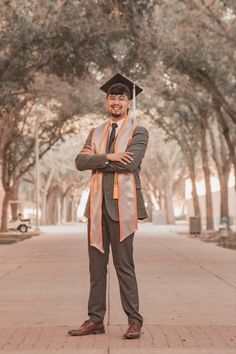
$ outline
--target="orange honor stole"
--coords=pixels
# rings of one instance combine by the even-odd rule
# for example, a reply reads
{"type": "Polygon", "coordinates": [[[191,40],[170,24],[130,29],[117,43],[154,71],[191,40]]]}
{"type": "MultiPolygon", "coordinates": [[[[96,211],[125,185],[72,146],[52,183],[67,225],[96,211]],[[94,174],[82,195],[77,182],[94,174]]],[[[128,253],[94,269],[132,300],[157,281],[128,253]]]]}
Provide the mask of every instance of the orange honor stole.
{"type": "MultiPolygon", "coordinates": [[[[113,198],[118,200],[119,221],[120,231],[120,242],[136,231],[138,227],[136,191],[136,185],[134,176],[132,172],[127,172],[123,173],[115,172],[113,198]]],[[[103,173],[96,169],[96,173],[92,172],[90,182],[90,236],[90,245],[95,247],[104,253],[102,237],[102,183],[103,173]]],[[[137,126],[131,118],[127,117],[123,121],[115,141],[115,153],[125,152],[127,147],[131,140],[135,129],[137,126]]],[[[105,123],[94,129],[92,136],[91,144],[95,144],[97,153],[102,154],[106,153],[106,146],[109,133],[110,121],[105,123]]]]}

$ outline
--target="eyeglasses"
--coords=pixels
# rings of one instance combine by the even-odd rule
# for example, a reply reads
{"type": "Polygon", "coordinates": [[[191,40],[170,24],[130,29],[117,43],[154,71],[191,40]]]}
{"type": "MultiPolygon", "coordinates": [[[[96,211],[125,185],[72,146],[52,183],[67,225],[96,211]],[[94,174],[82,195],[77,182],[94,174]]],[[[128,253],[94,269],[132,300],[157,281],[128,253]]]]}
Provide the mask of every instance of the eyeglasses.
{"type": "Polygon", "coordinates": [[[118,100],[119,102],[123,102],[128,101],[128,98],[125,96],[120,96],[116,95],[114,96],[108,96],[108,97],[107,99],[112,102],[114,102],[118,100]]]}

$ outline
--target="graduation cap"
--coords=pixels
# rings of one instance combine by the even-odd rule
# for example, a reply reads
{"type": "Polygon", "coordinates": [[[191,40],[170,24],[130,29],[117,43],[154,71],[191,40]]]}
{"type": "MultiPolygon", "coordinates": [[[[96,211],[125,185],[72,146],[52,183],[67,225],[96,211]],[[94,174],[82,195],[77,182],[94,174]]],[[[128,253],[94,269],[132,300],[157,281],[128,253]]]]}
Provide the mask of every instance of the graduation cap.
{"type": "Polygon", "coordinates": [[[118,73],[117,74],[107,81],[104,85],[100,87],[101,90],[108,94],[112,91],[113,88],[123,87],[127,93],[129,98],[129,99],[133,100],[133,114],[135,114],[136,104],[136,96],[137,96],[144,90],[138,86],[134,83],[122,75],[118,73]]]}

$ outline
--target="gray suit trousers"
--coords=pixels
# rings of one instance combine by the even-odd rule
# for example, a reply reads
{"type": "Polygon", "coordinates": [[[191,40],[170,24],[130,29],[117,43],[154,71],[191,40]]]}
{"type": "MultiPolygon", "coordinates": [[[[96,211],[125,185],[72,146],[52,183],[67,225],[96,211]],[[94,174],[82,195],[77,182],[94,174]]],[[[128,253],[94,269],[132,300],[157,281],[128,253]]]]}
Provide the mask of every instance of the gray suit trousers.
{"type": "MultiPolygon", "coordinates": [[[[104,318],[106,310],[106,295],[107,273],[107,268],[109,257],[110,244],[112,249],[113,261],[117,275],[119,284],[120,294],[123,309],[128,317],[128,321],[138,322],[143,323],[143,319],[139,312],[139,304],[138,291],[133,258],[133,244],[134,234],[132,234],[121,242],[119,239],[119,222],[112,220],[107,212],[104,201],[103,203],[102,211],[103,213],[102,221],[103,243],[105,253],[101,253],[98,249],[89,245],[89,239],[88,242],[89,264],[90,276],[90,291],[88,303],[88,315],[90,320],[94,322],[101,322],[104,318]]],[[[88,220],[88,236],[89,234],[90,220],[88,220]]]]}

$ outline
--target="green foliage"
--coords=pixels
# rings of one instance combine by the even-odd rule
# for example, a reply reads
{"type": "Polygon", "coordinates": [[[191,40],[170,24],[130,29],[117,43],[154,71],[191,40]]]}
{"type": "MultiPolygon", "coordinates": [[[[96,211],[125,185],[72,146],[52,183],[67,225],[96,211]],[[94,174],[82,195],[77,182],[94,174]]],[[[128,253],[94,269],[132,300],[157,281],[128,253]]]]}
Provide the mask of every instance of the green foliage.
{"type": "Polygon", "coordinates": [[[36,117],[33,110],[39,104],[43,105],[46,114],[42,114],[39,131],[40,145],[40,155],[43,156],[56,142],[75,131],[74,121],[79,119],[85,112],[101,112],[102,95],[98,95],[98,88],[107,77],[119,71],[138,82],[146,90],[139,101],[140,107],[156,107],[157,111],[153,121],[164,129],[167,141],[176,139],[191,161],[199,149],[200,129],[203,118],[210,117],[211,121],[218,122],[236,166],[235,150],[236,126],[236,77],[235,51],[236,37],[236,8],[235,1],[181,0],[135,0],[30,0],[1,0],[0,32],[0,160],[3,164],[3,180],[10,185],[10,181],[18,179],[34,165],[34,137],[36,117]]]}

